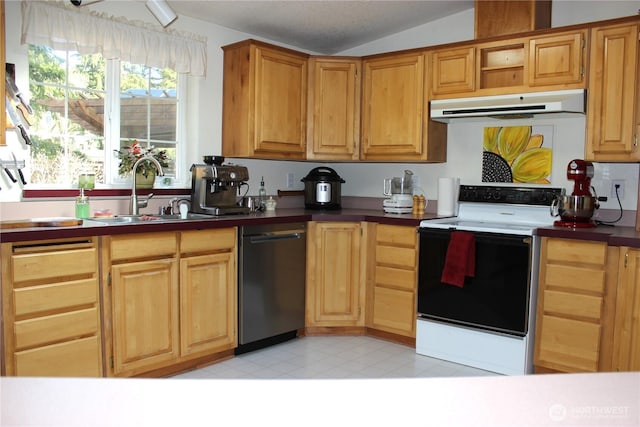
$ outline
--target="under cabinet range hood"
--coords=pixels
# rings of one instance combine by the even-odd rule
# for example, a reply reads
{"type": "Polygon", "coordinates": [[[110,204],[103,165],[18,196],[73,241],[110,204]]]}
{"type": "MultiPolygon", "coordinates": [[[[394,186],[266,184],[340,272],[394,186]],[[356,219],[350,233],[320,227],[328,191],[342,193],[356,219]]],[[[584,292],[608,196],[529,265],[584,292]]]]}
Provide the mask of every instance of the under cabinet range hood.
{"type": "Polygon", "coordinates": [[[531,118],[535,116],[548,117],[569,117],[584,116],[586,103],[586,90],[582,89],[570,90],[516,94],[440,100],[431,100],[431,120],[443,122],[449,122],[453,119],[478,119],[482,118],[511,119],[531,118]]]}

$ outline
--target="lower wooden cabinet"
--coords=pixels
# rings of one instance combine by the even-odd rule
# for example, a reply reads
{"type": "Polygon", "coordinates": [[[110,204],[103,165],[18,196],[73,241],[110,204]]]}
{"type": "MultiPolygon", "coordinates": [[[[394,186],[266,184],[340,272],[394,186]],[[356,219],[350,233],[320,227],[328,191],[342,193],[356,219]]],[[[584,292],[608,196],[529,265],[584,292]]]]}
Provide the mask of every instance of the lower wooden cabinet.
{"type": "Polygon", "coordinates": [[[2,244],[2,311],[4,331],[4,376],[57,376],[74,377],[87,376],[94,377],[103,375],[101,322],[99,305],[98,254],[97,237],[49,240],[44,241],[2,244]]]}
{"type": "Polygon", "coordinates": [[[338,326],[342,327],[355,326],[364,326],[364,274],[362,240],[362,224],[358,222],[321,222],[313,221],[309,223],[307,239],[306,322],[306,328],[338,326]]]}
{"type": "Polygon", "coordinates": [[[110,375],[121,376],[132,376],[159,369],[167,368],[189,360],[232,349],[236,346],[236,306],[237,284],[236,259],[236,228],[113,236],[105,238],[106,245],[105,262],[110,266],[107,279],[110,291],[105,294],[109,307],[110,343],[108,347],[110,375]]]}
{"type": "Polygon", "coordinates": [[[367,326],[374,329],[415,339],[418,248],[418,236],[415,227],[377,224],[375,235],[375,262],[372,294],[367,301],[373,307],[368,307],[367,326]]]}
{"type": "Polygon", "coordinates": [[[614,369],[618,371],[640,371],[640,250],[622,247],[620,255],[620,276],[618,281],[614,343],[614,352],[613,359],[614,369]]]}
{"type": "Polygon", "coordinates": [[[604,242],[585,241],[554,238],[542,238],[542,245],[539,280],[534,364],[538,370],[543,369],[564,372],[586,372],[609,371],[613,370],[613,344],[618,257],[618,248],[610,247],[604,242]]]}

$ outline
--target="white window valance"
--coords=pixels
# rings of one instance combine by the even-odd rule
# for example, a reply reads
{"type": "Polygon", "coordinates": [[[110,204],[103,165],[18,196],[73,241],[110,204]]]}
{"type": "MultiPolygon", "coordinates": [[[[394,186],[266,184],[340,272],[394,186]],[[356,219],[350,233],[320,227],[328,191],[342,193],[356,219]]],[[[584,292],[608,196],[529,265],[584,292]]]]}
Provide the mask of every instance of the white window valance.
{"type": "Polygon", "coordinates": [[[22,21],[21,44],[47,45],[58,50],[72,50],[84,54],[101,53],[106,59],[116,59],[161,68],[173,68],[176,72],[199,76],[206,76],[206,39],[200,36],[166,29],[159,29],[140,21],[130,21],[124,18],[110,16],[69,5],[59,1],[22,1],[22,21]]]}

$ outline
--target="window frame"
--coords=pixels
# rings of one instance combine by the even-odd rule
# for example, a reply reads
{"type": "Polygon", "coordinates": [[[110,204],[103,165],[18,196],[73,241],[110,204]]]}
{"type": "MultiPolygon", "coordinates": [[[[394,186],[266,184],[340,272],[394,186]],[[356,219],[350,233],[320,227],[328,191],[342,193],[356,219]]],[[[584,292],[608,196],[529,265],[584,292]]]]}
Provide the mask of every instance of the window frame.
{"type": "MultiPolygon", "coordinates": [[[[105,183],[96,183],[96,190],[101,190],[105,196],[111,190],[115,190],[113,195],[118,195],[123,188],[128,188],[131,184],[131,178],[121,178],[118,173],[118,159],[114,150],[120,149],[120,79],[121,59],[105,59],[105,66],[104,132],[104,165],[105,183]]],[[[188,179],[185,160],[187,155],[185,126],[187,115],[188,104],[183,102],[184,94],[188,92],[188,76],[183,73],[176,73],[176,121],[175,138],[176,150],[175,174],[170,185],[153,186],[155,191],[162,189],[179,189],[187,187],[188,179]]],[[[68,189],[78,188],[76,183],[70,182],[65,184],[36,184],[28,183],[24,188],[23,197],[46,197],[46,192],[51,192],[53,197],[65,197],[68,189]]]]}

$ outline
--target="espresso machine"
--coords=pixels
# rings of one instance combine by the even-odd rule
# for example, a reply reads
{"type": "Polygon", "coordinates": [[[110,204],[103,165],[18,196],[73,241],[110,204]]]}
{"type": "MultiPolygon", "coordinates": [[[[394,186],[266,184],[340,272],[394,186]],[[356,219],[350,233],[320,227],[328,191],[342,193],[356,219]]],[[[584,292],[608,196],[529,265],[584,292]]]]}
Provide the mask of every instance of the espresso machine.
{"type": "Polygon", "coordinates": [[[595,210],[600,206],[596,195],[592,193],[591,179],[594,175],[594,168],[591,162],[579,159],[574,159],[567,165],[567,178],[574,181],[574,187],[571,195],[560,195],[552,202],[551,209],[552,216],[560,216],[561,219],[554,222],[554,226],[561,226],[575,228],[586,228],[597,226],[591,219],[595,210]]]}
{"type": "Polygon", "coordinates": [[[191,196],[191,212],[217,216],[231,214],[241,214],[250,212],[250,208],[238,204],[241,186],[246,186],[249,178],[248,169],[243,166],[230,164],[226,165],[215,163],[209,164],[193,164],[190,169],[192,173],[191,196]]]}
{"type": "Polygon", "coordinates": [[[384,178],[383,194],[390,197],[383,201],[383,210],[387,213],[412,213],[413,207],[413,172],[405,169],[403,177],[384,178]]]}

